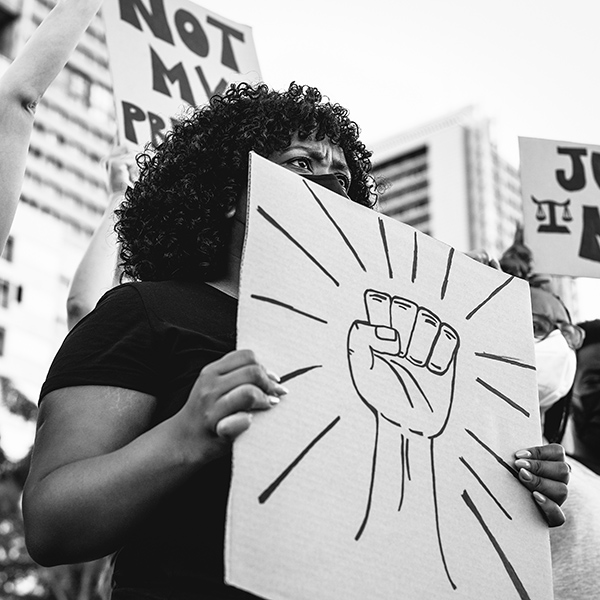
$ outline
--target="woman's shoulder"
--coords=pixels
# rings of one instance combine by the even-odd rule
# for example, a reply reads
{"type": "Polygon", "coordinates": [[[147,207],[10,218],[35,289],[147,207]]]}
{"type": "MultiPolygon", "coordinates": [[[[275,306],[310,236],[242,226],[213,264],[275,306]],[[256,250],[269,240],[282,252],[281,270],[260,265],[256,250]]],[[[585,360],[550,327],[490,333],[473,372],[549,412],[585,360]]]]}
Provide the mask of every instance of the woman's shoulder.
{"type": "Polygon", "coordinates": [[[102,299],[117,297],[125,299],[137,296],[144,301],[158,301],[162,299],[170,299],[174,297],[183,300],[190,298],[206,297],[208,299],[224,295],[219,291],[203,281],[190,281],[166,280],[164,281],[131,281],[123,283],[106,292],[102,299]]]}
{"type": "Polygon", "coordinates": [[[237,311],[237,301],[208,284],[201,281],[194,282],[169,280],[153,282],[130,282],[119,285],[105,294],[98,303],[97,310],[122,313],[130,312],[146,318],[153,327],[161,329],[167,324],[194,329],[212,322],[219,323],[221,327],[230,321],[235,322],[237,311]]]}

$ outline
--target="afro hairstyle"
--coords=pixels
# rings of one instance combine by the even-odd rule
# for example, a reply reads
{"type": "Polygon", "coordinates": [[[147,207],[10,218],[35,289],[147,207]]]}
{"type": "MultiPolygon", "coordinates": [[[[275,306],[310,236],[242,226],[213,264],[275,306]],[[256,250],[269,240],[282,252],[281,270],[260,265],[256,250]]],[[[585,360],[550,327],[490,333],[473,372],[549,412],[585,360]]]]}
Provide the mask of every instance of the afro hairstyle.
{"type": "Polygon", "coordinates": [[[116,211],[117,221],[115,228],[121,245],[120,264],[126,277],[141,281],[159,281],[172,279],[205,280],[218,277],[225,265],[231,222],[230,216],[247,184],[249,152],[253,151],[265,158],[288,147],[295,132],[302,139],[314,134],[317,140],[327,138],[342,149],[350,171],[352,180],[348,193],[352,201],[371,208],[376,202],[376,183],[371,174],[371,154],[359,139],[359,128],[349,117],[345,108],[324,100],[318,89],[293,83],[283,92],[273,90],[264,84],[239,83],[231,85],[225,93],[213,96],[207,104],[190,110],[155,148],[149,145],[137,158],[140,174],[138,181],[128,189],[121,207],[116,211]]]}

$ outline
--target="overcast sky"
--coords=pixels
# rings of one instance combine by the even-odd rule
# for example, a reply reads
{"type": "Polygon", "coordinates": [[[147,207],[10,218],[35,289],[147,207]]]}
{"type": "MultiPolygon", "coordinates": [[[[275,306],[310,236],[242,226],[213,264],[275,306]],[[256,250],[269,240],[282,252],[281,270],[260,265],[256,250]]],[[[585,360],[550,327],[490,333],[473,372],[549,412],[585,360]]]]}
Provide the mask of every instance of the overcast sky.
{"type": "Polygon", "coordinates": [[[477,104],[496,122],[494,131],[502,154],[518,165],[518,135],[600,144],[598,35],[600,0],[505,0],[494,2],[487,0],[395,0],[293,2],[278,0],[198,0],[199,5],[252,28],[263,78],[271,86],[284,89],[291,80],[317,86],[334,101],[348,107],[352,118],[360,125],[367,145],[468,105],[477,104]]]}
{"type": "MultiPolygon", "coordinates": [[[[263,78],[272,88],[285,89],[291,80],[316,86],[333,101],[344,105],[361,128],[363,141],[368,145],[473,104],[493,119],[493,135],[503,156],[518,167],[518,135],[600,145],[600,48],[598,40],[600,0],[500,0],[393,0],[294,2],[278,0],[197,0],[201,6],[252,28],[263,78]]],[[[600,318],[600,281],[583,281],[582,318],[600,318]]]]}

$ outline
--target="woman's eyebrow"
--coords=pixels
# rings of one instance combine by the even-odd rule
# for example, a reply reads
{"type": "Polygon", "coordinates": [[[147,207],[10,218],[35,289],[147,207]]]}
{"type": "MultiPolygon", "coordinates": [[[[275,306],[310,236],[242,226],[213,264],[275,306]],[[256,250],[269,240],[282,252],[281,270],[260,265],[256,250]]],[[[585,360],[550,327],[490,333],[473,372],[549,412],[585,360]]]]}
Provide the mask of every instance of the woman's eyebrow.
{"type": "MultiPolygon", "coordinates": [[[[318,150],[311,145],[306,145],[301,142],[293,143],[281,152],[283,155],[289,152],[300,151],[305,152],[308,157],[316,161],[321,162],[326,159],[326,153],[318,150]]],[[[345,160],[333,158],[331,165],[333,169],[345,172],[350,174],[350,170],[345,160]]]]}

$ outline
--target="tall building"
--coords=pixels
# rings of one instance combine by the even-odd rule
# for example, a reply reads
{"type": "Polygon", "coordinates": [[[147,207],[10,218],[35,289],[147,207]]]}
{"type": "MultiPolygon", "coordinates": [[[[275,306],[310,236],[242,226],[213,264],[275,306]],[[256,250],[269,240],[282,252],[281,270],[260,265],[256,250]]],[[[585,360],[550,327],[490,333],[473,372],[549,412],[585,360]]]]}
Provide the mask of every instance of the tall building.
{"type": "MultiPolygon", "coordinates": [[[[371,145],[374,175],[387,186],[380,198],[380,208],[382,212],[462,251],[484,248],[497,258],[512,244],[517,224],[523,221],[519,171],[499,155],[491,133],[491,120],[483,115],[474,107],[467,108],[371,145]]],[[[552,283],[577,318],[577,294],[572,278],[555,277],[552,283]]]]}
{"type": "Polygon", "coordinates": [[[383,212],[461,250],[485,248],[498,254],[511,244],[517,222],[521,221],[521,203],[518,171],[499,156],[491,139],[489,119],[480,116],[475,108],[470,107],[446,117],[415,128],[373,145],[374,174],[389,186],[380,198],[380,207],[383,212]]]}
{"type": "MultiPolygon", "coordinates": [[[[116,127],[103,23],[100,17],[96,16],[66,66],[48,90],[37,110],[21,197],[10,238],[0,262],[0,377],[11,380],[16,389],[35,402],[49,365],[66,332],[66,299],[71,278],[107,203],[105,171],[100,161],[110,152],[116,132],[116,127]]],[[[0,74],[4,71],[24,44],[55,4],[54,0],[0,0],[0,74]]]]}

